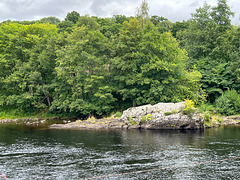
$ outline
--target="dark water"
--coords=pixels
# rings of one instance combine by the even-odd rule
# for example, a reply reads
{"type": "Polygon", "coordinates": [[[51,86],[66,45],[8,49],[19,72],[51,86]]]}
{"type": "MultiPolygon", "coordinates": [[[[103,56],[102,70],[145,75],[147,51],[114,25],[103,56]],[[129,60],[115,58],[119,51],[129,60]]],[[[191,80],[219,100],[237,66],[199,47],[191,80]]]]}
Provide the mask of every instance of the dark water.
{"type": "Polygon", "coordinates": [[[240,179],[240,159],[230,159],[225,161],[207,162],[240,156],[240,127],[232,127],[206,130],[205,132],[151,131],[84,131],[62,130],[27,130],[23,128],[18,130],[4,126],[0,126],[0,173],[5,173],[9,179],[79,179],[144,170],[155,169],[160,170],[139,173],[108,177],[102,177],[97,179],[201,179],[240,179]]]}

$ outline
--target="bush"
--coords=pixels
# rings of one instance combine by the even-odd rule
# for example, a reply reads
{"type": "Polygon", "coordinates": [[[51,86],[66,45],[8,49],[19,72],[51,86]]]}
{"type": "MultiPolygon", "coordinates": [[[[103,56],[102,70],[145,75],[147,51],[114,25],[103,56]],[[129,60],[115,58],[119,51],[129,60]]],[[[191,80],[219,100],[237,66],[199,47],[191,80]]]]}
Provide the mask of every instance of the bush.
{"type": "Polygon", "coordinates": [[[147,117],[145,116],[143,117],[141,117],[141,119],[140,123],[143,124],[147,121],[147,117]]]}
{"type": "Polygon", "coordinates": [[[186,99],[185,102],[185,110],[184,108],[183,113],[189,116],[190,116],[195,113],[197,109],[194,107],[194,102],[191,100],[186,99]]]}
{"type": "Polygon", "coordinates": [[[227,90],[217,99],[216,100],[216,111],[221,114],[224,115],[231,115],[238,114],[240,111],[240,96],[237,92],[236,90],[227,90]]]}
{"type": "Polygon", "coordinates": [[[147,118],[148,121],[153,119],[151,115],[152,114],[147,114],[146,118],[147,118]]]}
{"type": "Polygon", "coordinates": [[[204,115],[204,120],[208,122],[210,121],[211,117],[209,113],[205,112],[204,115]]]}
{"type": "Polygon", "coordinates": [[[134,121],[132,116],[131,115],[128,119],[130,124],[133,125],[137,125],[138,123],[134,121]]]}
{"type": "Polygon", "coordinates": [[[152,114],[148,114],[145,116],[141,117],[140,124],[143,124],[148,121],[153,120],[152,116],[150,115],[152,114]]]}
{"type": "Polygon", "coordinates": [[[209,111],[213,111],[214,110],[214,106],[211,104],[210,103],[206,103],[202,102],[198,107],[198,108],[201,113],[204,112],[209,111]]]}
{"type": "Polygon", "coordinates": [[[120,118],[122,116],[122,112],[116,112],[115,116],[116,118],[120,118]]]}

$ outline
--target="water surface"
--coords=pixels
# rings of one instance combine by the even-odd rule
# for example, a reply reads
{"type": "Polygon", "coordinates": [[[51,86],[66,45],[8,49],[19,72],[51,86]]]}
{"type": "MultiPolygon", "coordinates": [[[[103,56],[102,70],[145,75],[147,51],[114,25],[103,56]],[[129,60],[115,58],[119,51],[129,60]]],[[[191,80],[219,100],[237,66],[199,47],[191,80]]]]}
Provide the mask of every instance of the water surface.
{"type": "Polygon", "coordinates": [[[228,127],[216,129],[210,129],[203,132],[197,131],[141,131],[137,130],[125,131],[94,131],[54,130],[35,130],[20,128],[14,128],[0,125],[0,173],[6,173],[9,179],[76,179],[89,178],[122,173],[153,169],[158,169],[160,170],[131,174],[98,178],[101,179],[239,179],[240,175],[240,159],[231,159],[224,161],[216,161],[240,156],[240,127],[228,127]]]}

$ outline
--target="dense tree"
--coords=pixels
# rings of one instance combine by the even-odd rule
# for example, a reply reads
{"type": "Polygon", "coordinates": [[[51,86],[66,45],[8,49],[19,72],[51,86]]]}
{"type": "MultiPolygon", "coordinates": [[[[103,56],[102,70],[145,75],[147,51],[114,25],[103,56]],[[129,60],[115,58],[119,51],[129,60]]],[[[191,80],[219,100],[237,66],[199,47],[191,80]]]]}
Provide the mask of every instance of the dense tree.
{"type": "Polygon", "coordinates": [[[212,7],[205,3],[204,6],[196,10],[196,13],[193,14],[188,28],[178,34],[180,39],[183,46],[187,51],[190,57],[189,66],[192,67],[196,65],[203,77],[202,78],[203,86],[209,96],[208,99],[212,102],[225,90],[231,87],[234,82],[231,75],[227,70],[229,65],[229,59],[225,58],[222,55],[223,52],[219,51],[219,44],[226,31],[231,28],[230,23],[230,16],[233,15],[225,0],[219,0],[217,7],[212,7]]]}
{"type": "Polygon", "coordinates": [[[167,21],[168,19],[161,16],[161,17],[154,15],[155,16],[151,16],[150,20],[156,27],[157,25],[158,24],[164,21],[167,21]]]}
{"type": "Polygon", "coordinates": [[[79,18],[80,18],[80,14],[78,12],[74,11],[70,12],[69,12],[66,17],[65,20],[65,21],[69,21],[74,24],[76,24],[79,18]]]}
{"type": "Polygon", "coordinates": [[[58,32],[54,25],[44,24],[23,25],[14,23],[9,24],[0,25],[1,36],[0,34],[1,44],[1,53],[0,57],[1,71],[0,75],[1,79],[0,101],[2,105],[14,106],[16,108],[21,108],[22,110],[29,111],[37,108],[41,109],[51,105],[50,100],[50,94],[47,87],[50,83],[50,80],[54,77],[52,76],[54,65],[54,58],[52,54],[54,48],[47,45],[50,39],[58,32]]]}
{"type": "Polygon", "coordinates": [[[87,30],[99,30],[100,28],[99,24],[97,23],[96,18],[88,16],[89,15],[84,15],[86,16],[81,16],[78,20],[77,25],[78,27],[83,26],[85,26],[87,30]]]}
{"type": "Polygon", "coordinates": [[[218,27],[218,31],[221,32],[227,31],[226,30],[231,28],[231,17],[235,15],[234,14],[231,10],[229,6],[227,4],[226,0],[218,0],[218,2],[217,6],[212,8],[211,16],[214,21],[219,25],[218,27]]]}
{"type": "Polygon", "coordinates": [[[111,105],[114,99],[111,93],[112,89],[108,84],[108,64],[105,55],[105,49],[107,42],[106,38],[97,30],[88,30],[83,26],[74,29],[73,33],[67,36],[67,44],[57,52],[57,64],[56,68],[57,76],[56,82],[57,86],[55,93],[55,98],[53,102],[52,110],[58,110],[62,112],[70,112],[76,115],[101,114],[109,112],[113,108],[111,105]]]}
{"type": "Polygon", "coordinates": [[[123,24],[123,22],[131,20],[129,19],[131,18],[124,16],[126,15],[113,15],[113,20],[114,18],[115,23],[122,24],[123,24]]]}
{"type": "Polygon", "coordinates": [[[173,25],[171,31],[172,35],[176,38],[178,38],[177,33],[181,33],[179,32],[183,31],[188,28],[189,25],[188,22],[184,21],[183,22],[179,22],[173,23],[173,25]]]}
{"type": "Polygon", "coordinates": [[[133,103],[134,106],[149,103],[153,104],[161,101],[166,102],[172,101],[177,102],[189,98],[197,100],[199,97],[200,84],[198,83],[201,77],[200,73],[196,70],[192,72],[187,72],[185,66],[187,58],[186,52],[180,49],[176,40],[172,37],[170,33],[159,33],[157,29],[152,23],[148,22],[142,31],[141,25],[136,19],[132,19],[129,23],[125,22],[119,38],[116,57],[113,62],[114,75],[117,87],[118,93],[121,94],[123,100],[127,103],[133,103]]]}
{"type": "Polygon", "coordinates": [[[81,16],[75,11],[68,13],[63,22],[54,17],[47,17],[37,21],[5,21],[0,24],[0,106],[26,111],[47,111],[63,113],[75,116],[85,116],[92,114],[101,116],[116,110],[122,110],[131,106],[162,102],[175,102],[182,101],[187,98],[196,101],[204,97],[206,91],[210,103],[218,99],[217,103],[222,107],[227,96],[220,101],[218,97],[222,95],[228,89],[239,91],[240,85],[240,28],[232,26],[230,19],[233,14],[225,0],[218,0],[218,4],[212,7],[206,3],[193,14],[191,20],[173,23],[164,17],[154,16],[148,17],[148,1],[143,1],[137,12],[136,17],[127,17],[123,15],[115,15],[111,18],[105,18],[85,16],[81,16]]]}
{"type": "Polygon", "coordinates": [[[50,16],[51,17],[47,17],[40,19],[40,22],[45,23],[57,24],[61,22],[60,21],[58,18],[50,16]]]}
{"type": "Polygon", "coordinates": [[[63,21],[57,24],[58,32],[66,32],[71,33],[72,32],[72,28],[73,26],[71,22],[69,21],[63,21]]]}
{"type": "Polygon", "coordinates": [[[157,28],[160,33],[166,32],[170,32],[173,26],[173,23],[168,20],[167,18],[156,16],[152,16],[150,19],[150,20],[157,28]]]}
{"type": "Polygon", "coordinates": [[[140,30],[141,26],[136,19],[132,19],[128,24],[128,22],[124,22],[123,24],[123,28],[120,33],[119,40],[118,44],[117,45],[116,57],[115,57],[113,62],[114,72],[113,76],[117,82],[118,86],[119,84],[118,90],[123,97],[123,100],[130,100],[135,106],[135,102],[137,94],[139,93],[140,89],[138,85],[139,80],[137,74],[140,73],[140,67],[142,63],[138,61],[140,60],[137,56],[137,54],[141,38],[142,35],[140,30]]]}

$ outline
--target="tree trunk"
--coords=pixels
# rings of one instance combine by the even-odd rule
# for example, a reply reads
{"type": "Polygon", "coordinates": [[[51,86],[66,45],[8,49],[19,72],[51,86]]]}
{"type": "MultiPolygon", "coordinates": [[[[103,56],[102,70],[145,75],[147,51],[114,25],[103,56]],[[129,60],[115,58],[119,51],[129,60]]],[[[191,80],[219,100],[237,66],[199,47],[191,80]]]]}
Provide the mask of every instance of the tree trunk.
{"type": "Polygon", "coordinates": [[[134,99],[133,102],[133,107],[136,107],[136,99],[134,99]]]}

